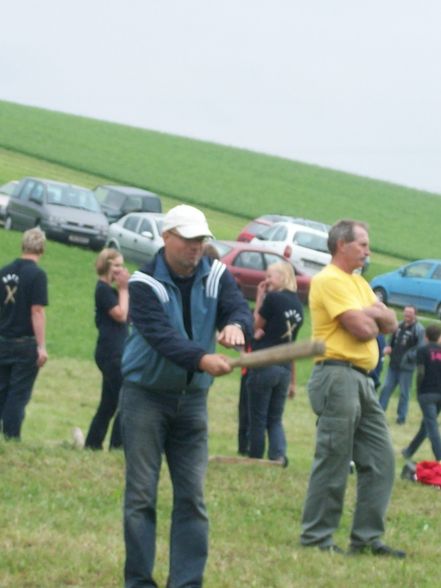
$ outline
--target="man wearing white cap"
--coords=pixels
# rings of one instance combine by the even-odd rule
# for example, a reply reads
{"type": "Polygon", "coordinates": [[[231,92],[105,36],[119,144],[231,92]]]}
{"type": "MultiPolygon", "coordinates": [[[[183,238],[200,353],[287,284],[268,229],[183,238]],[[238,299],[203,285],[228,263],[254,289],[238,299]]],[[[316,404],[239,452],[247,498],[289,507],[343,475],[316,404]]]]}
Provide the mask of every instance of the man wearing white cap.
{"type": "Polygon", "coordinates": [[[244,298],[224,264],[203,256],[203,243],[212,235],[203,212],[191,206],[180,205],[171,209],[165,216],[163,228],[164,246],[151,262],[135,273],[129,281],[131,333],[128,338],[122,361],[123,384],[120,403],[122,435],[126,461],[126,480],[124,510],[124,528],[126,549],[125,588],[158,586],[153,578],[155,551],[157,487],[163,453],[166,458],[173,487],[173,509],[170,536],[170,566],[167,588],[202,587],[203,574],[208,552],[208,519],[204,503],[203,488],[208,459],[207,436],[207,393],[213,377],[229,373],[231,368],[225,357],[215,352],[216,340],[226,347],[241,346],[251,331],[251,314],[244,298]]]}

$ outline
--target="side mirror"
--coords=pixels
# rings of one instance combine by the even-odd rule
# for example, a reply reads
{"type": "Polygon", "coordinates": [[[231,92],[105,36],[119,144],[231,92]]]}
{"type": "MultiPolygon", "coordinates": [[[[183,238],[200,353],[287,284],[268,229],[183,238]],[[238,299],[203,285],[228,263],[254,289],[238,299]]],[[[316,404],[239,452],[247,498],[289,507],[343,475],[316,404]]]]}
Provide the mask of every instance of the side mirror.
{"type": "Polygon", "coordinates": [[[40,205],[44,202],[43,201],[42,197],[35,196],[31,196],[33,197],[30,197],[30,201],[35,203],[36,204],[40,205]]]}
{"type": "Polygon", "coordinates": [[[150,231],[142,231],[140,235],[148,239],[153,239],[153,233],[150,231]]]}

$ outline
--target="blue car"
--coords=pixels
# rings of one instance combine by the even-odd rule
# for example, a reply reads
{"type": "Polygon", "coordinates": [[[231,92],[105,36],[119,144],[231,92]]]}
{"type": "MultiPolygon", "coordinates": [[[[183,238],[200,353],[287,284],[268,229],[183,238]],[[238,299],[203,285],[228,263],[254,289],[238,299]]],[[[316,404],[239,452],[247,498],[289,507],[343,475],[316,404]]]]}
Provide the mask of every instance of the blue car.
{"type": "Polygon", "coordinates": [[[371,286],[379,299],[385,303],[400,306],[413,305],[418,310],[436,313],[441,319],[441,259],[424,259],[407,264],[392,272],[376,276],[371,282],[371,286]]]}

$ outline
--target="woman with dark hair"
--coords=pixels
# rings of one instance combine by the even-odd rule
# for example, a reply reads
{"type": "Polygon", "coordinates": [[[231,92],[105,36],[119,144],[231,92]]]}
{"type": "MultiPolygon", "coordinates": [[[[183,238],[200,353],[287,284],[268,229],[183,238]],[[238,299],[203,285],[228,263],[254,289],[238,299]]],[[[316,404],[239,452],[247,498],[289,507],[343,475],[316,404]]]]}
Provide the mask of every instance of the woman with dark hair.
{"type": "MultiPolygon", "coordinates": [[[[102,386],[100,402],[96,413],[92,420],[85,442],[85,447],[98,450],[103,448],[103,442],[111,420],[117,411],[120,387],[122,383],[120,367],[124,342],[127,334],[128,298],[128,271],[123,265],[124,261],[122,255],[116,250],[108,248],[101,251],[96,262],[96,270],[99,278],[95,290],[95,321],[98,331],[98,336],[95,354],[95,361],[102,374],[102,386]]],[[[109,447],[111,449],[120,448],[122,444],[118,413],[114,419],[109,447]]]]}
{"type": "MultiPolygon", "coordinates": [[[[282,419],[287,394],[294,395],[294,363],[282,363],[250,370],[247,379],[249,410],[249,457],[262,458],[265,451],[265,433],[268,432],[268,456],[270,460],[279,460],[287,466],[286,441],[282,419]]],[[[252,350],[264,349],[272,346],[294,341],[303,322],[303,308],[296,292],[297,286],[293,267],[288,262],[279,262],[268,266],[265,280],[259,284],[254,315],[255,336],[252,345],[252,350]]]]}

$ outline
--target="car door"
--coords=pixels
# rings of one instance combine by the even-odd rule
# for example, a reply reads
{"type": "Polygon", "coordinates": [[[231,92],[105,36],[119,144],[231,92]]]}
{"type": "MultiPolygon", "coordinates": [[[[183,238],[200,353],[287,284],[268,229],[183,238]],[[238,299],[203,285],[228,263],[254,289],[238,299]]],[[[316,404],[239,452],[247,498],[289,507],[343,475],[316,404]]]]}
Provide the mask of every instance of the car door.
{"type": "Polygon", "coordinates": [[[257,286],[265,277],[265,263],[263,253],[256,251],[244,250],[239,252],[233,261],[229,269],[246,298],[252,300],[256,299],[257,286]]]}
{"type": "Polygon", "coordinates": [[[136,249],[136,254],[140,263],[143,263],[152,259],[158,248],[158,242],[155,236],[157,233],[156,227],[154,227],[154,221],[143,217],[137,228],[137,235],[134,239],[133,245],[134,249],[134,255],[136,249]]]}
{"type": "Polygon", "coordinates": [[[132,214],[127,216],[117,233],[117,237],[119,244],[121,253],[128,259],[138,262],[140,258],[139,252],[136,247],[139,235],[137,229],[140,222],[140,215],[132,214]]]}
{"type": "MultiPolygon", "coordinates": [[[[42,184],[33,178],[25,181],[16,197],[11,198],[10,205],[8,209],[8,213],[11,218],[13,227],[22,230],[29,229],[35,225],[35,220],[33,208],[35,208],[35,206],[30,199],[32,193],[36,186],[42,184]]],[[[41,188],[37,191],[41,192],[41,188]]]]}
{"type": "Polygon", "coordinates": [[[431,283],[431,278],[434,268],[434,263],[427,260],[423,260],[409,264],[400,270],[390,286],[390,293],[389,302],[400,306],[413,305],[418,309],[431,311],[432,304],[427,294],[427,288],[431,283]]]}
{"type": "Polygon", "coordinates": [[[428,278],[422,280],[422,285],[420,295],[421,304],[430,312],[437,312],[441,304],[441,263],[434,263],[431,270],[428,278]]]}

